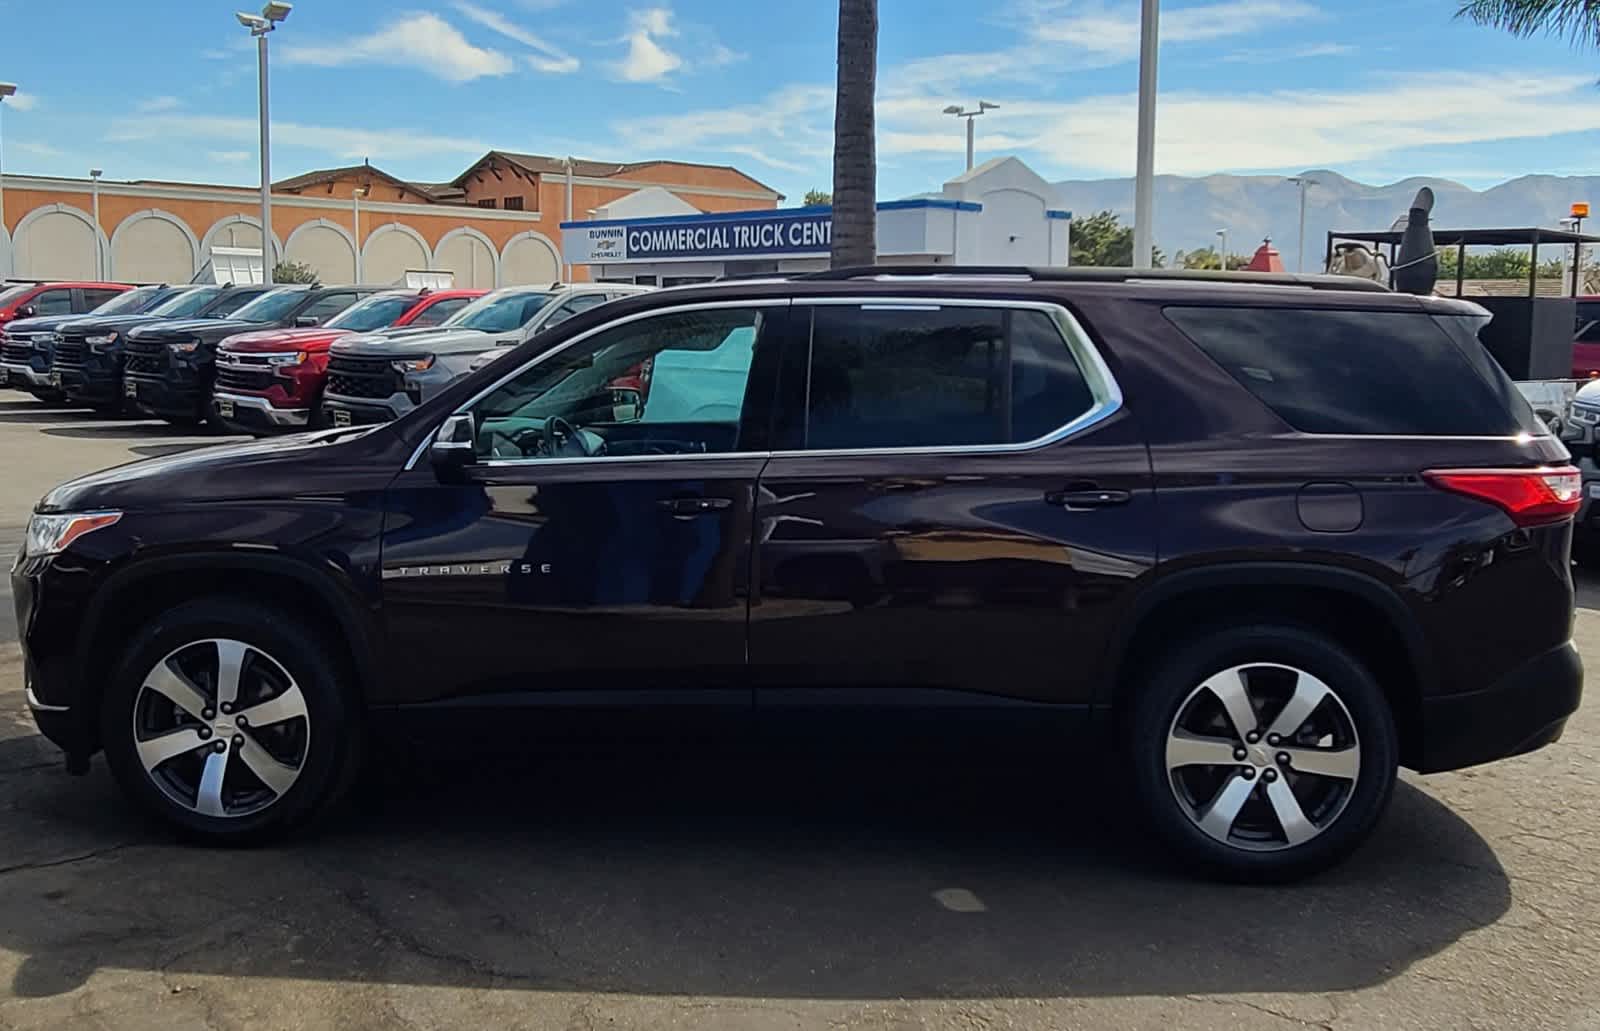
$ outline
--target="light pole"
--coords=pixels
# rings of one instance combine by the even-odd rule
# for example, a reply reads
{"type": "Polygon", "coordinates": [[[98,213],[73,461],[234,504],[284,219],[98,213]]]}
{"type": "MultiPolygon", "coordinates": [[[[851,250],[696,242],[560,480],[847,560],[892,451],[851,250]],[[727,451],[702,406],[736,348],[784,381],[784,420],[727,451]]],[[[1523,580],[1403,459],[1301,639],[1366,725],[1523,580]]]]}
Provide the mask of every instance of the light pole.
{"type": "Polygon", "coordinates": [[[1299,185],[1299,234],[1297,242],[1297,273],[1304,271],[1304,255],[1306,212],[1306,198],[1309,187],[1318,185],[1319,181],[1305,176],[1291,177],[1286,181],[1299,185]]]}
{"type": "Polygon", "coordinates": [[[1219,269],[1224,272],[1227,271],[1227,242],[1228,230],[1224,228],[1216,230],[1215,234],[1219,239],[1219,246],[1218,250],[1219,258],[1219,269]]]}
{"type": "Polygon", "coordinates": [[[1149,268],[1153,266],[1153,199],[1155,120],[1158,44],[1159,0],[1141,0],[1139,79],[1137,129],[1133,268],[1149,268]]]}
{"type": "Polygon", "coordinates": [[[363,281],[362,245],[360,221],[360,199],[369,193],[370,186],[359,186],[354,189],[352,196],[353,204],[353,222],[355,246],[355,281],[359,286],[363,281]]]}
{"type": "MultiPolygon", "coordinates": [[[[570,155],[564,159],[565,179],[565,193],[564,206],[565,220],[571,222],[576,219],[573,212],[574,166],[574,159],[570,155]]],[[[567,260],[564,264],[564,282],[573,283],[573,264],[567,260]]],[[[563,238],[562,252],[565,260],[565,243],[563,238]]]]}
{"type": "MultiPolygon", "coordinates": [[[[3,162],[3,134],[0,134],[0,231],[5,230],[4,213],[3,162]]],[[[0,113],[3,113],[4,100],[15,95],[17,88],[15,84],[7,82],[0,82],[0,113]]],[[[2,270],[4,274],[8,275],[13,271],[10,267],[2,270]]]]}
{"type": "Polygon", "coordinates": [[[269,117],[268,54],[267,35],[290,15],[292,4],[275,0],[269,0],[259,15],[237,12],[236,19],[257,39],[261,184],[260,192],[263,280],[265,284],[272,284],[272,251],[269,117]]]}
{"type": "Polygon", "coordinates": [[[99,186],[100,177],[103,173],[101,169],[92,168],[89,173],[91,180],[92,202],[92,216],[94,224],[94,242],[96,262],[95,278],[104,281],[106,277],[104,254],[101,239],[100,197],[99,186]]]}
{"type": "Polygon", "coordinates": [[[959,105],[950,105],[943,109],[943,113],[966,119],[966,168],[968,172],[974,168],[975,151],[975,140],[974,119],[990,110],[996,109],[1001,105],[980,100],[977,109],[965,110],[959,105]]]}

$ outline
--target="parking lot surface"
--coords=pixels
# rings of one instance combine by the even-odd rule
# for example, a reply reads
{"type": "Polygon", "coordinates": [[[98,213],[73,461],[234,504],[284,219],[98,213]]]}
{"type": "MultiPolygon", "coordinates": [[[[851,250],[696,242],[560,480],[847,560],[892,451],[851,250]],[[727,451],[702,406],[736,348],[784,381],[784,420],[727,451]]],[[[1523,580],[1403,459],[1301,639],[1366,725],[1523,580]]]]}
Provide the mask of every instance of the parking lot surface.
{"type": "MultiPolygon", "coordinates": [[[[1404,775],[1384,824],[1349,864],[1294,887],[1221,886],[1187,879],[1160,864],[1118,814],[1116,780],[1085,756],[953,764],[900,755],[763,754],[749,750],[645,758],[510,751],[477,761],[385,763],[333,824],[288,845],[252,851],[196,849],[131,815],[98,760],[88,778],[71,778],[28,720],[8,598],[0,643],[0,1028],[318,1028],[322,1027],[691,1028],[1600,1028],[1600,719],[1591,700],[1555,747],[1487,767],[1427,778],[1404,775]]],[[[109,422],[0,394],[0,547],[14,549],[34,500],[57,481],[99,467],[216,441],[152,423],[109,422]]],[[[1576,635],[1589,669],[1600,669],[1600,578],[1583,578],[1576,635]]]]}

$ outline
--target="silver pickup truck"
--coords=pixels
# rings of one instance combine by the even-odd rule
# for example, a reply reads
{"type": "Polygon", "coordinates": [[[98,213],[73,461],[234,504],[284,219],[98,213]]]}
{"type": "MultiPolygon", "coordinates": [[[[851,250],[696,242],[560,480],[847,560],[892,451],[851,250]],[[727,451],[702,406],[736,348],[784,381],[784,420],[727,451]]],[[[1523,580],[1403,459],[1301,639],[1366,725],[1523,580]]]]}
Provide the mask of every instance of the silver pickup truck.
{"type": "Polygon", "coordinates": [[[619,297],[645,292],[652,288],[622,284],[552,284],[503,288],[490,293],[467,306],[440,326],[415,330],[397,330],[346,337],[331,346],[321,423],[334,426],[386,422],[403,415],[468,371],[480,355],[516,345],[582,311],[619,297]]]}

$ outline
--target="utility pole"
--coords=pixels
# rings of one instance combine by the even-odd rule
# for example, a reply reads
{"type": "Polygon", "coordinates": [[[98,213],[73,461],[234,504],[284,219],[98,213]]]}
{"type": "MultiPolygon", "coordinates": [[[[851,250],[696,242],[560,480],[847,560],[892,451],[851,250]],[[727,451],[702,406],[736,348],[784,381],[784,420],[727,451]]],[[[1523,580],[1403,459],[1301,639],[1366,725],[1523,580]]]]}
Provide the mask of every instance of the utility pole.
{"type": "Polygon", "coordinates": [[[1288,182],[1297,184],[1299,189],[1299,233],[1297,243],[1297,256],[1296,271],[1300,273],[1304,272],[1304,254],[1306,219],[1307,191],[1311,186],[1319,185],[1319,181],[1305,176],[1288,178],[1288,182]]]}
{"type": "Polygon", "coordinates": [[[1154,155],[1159,27],[1159,0],[1142,0],[1141,6],[1134,233],[1133,267],[1137,269],[1151,268],[1153,264],[1153,203],[1154,155]]]}

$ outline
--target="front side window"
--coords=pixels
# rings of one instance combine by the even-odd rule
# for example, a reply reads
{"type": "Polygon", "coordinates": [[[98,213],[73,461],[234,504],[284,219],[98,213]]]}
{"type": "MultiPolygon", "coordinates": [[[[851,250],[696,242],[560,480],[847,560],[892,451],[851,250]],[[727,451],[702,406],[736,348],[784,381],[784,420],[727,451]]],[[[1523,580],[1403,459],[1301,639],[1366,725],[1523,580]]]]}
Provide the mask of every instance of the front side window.
{"type": "MultiPolygon", "coordinates": [[[[118,315],[142,312],[162,295],[166,288],[158,286],[145,286],[103,297],[92,313],[99,316],[118,315]]],[[[93,300],[93,296],[88,297],[93,300]]]]}
{"type": "MultiPolygon", "coordinates": [[[[408,295],[375,295],[347,308],[326,323],[327,328],[348,330],[356,332],[368,332],[390,326],[415,304],[415,297],[408,295]]],[[[316,314],[313,310],[305,314],[316,314]]]]}
{"type": "Polygon", "coordinates": [[[488,333],[507,333],[516,331],[529,322],[558,295],[547,292],[519,291],[515,292],[487,295],[463,309],[449,323],[453,328],[470,329],[488,333]]]}
{"type": "Polygon", "coordinates": [[[271,288],[263,287],[235,291],[224,296],[212,307],[205,310],[204,315],[208,318],[231,318],[241,309],[271,292],[271,288]]]}
{"type": "Polygon", "coordinates": [[[810,367],[804,394],[803,417],[779,434],[789,445],[811,450],[836,450],[1021,444],[1043,438],[1090,411],[1097,399],[1058,325],[1045,311],[999,307],[850,304],[817,306],[812,311],[810,367]]]}
{"type": "Polygon", "coordinates": [[[417,314],[407,325],[415,327],[429,327],[441,325],[459,312],[470,302],[470,298],[459,297],[440,300],[430,305],[417,314]]]}
{"type": "Polygon", "coordinates": [[[215,301],[221,291],[221,287],[201,287],[180,291],[149,310],[149,314],[161,317],[190,317],[198,314],[215,301]]]}
{"type": "Polygon", "coordinates": [[[285,288],[268,291],[237,310],[232,317],[241,321],[259,323],[274,323],[285,317],[305,299],[306,290],[302,288],[285,288]]]}
{"type": "Polygon", "coordinates": [[[71,289],[54,289],[41,292],[32,302],[36,316],[43,316],[71,314],[71,289]]]}
{"type": "Polygon", "coordinates": [[[359,295],[353,292],[340,292],[328,294],[313,302],[303,311],[299,313],[299,317],[316,318],[319,325],[342,313],[358,300],[359,295]]]}
{"type": "Polygon", "coordinates": [[[559,306],[545,321],[542,328],[548,329],[560,324],[568,319],[581,312],[604,303],[607,299],[605,295],[599,294],[581,294],[571,298],[559,306]]]}
{"type": "Polygon", "coordinates": [[[751,366],[767,317],[761,308],[666,313],[604,330],[532,366],[491,393],[474,409],[478,458],[507,459],[728,453],[738,450],[741,421],[751,366]]]}

